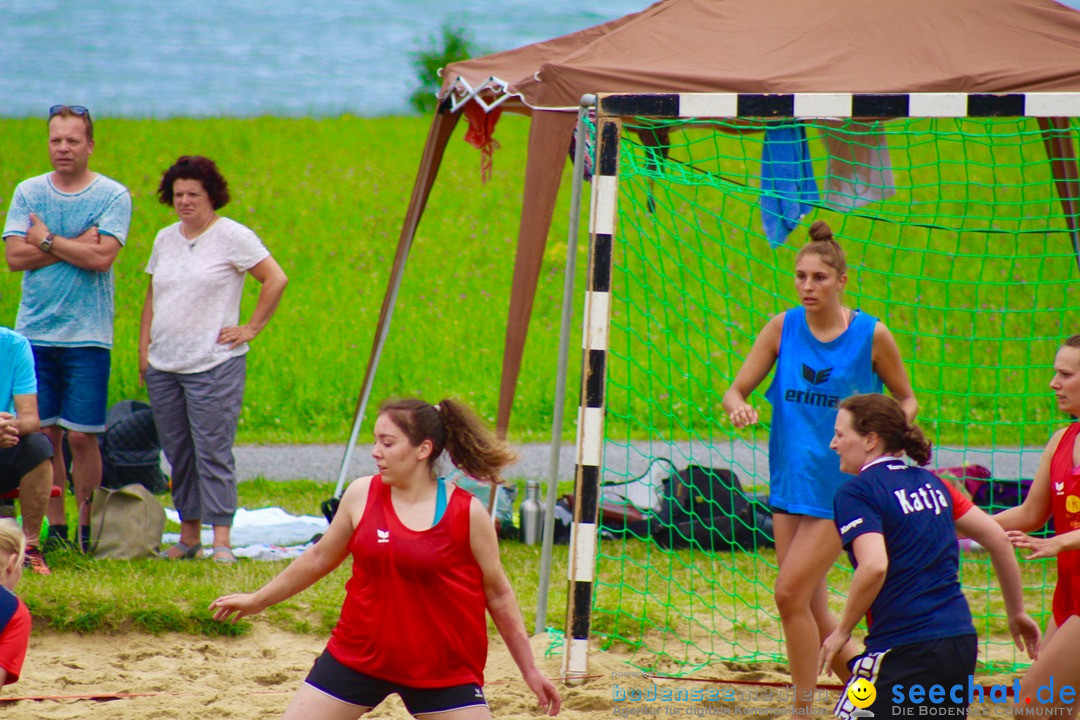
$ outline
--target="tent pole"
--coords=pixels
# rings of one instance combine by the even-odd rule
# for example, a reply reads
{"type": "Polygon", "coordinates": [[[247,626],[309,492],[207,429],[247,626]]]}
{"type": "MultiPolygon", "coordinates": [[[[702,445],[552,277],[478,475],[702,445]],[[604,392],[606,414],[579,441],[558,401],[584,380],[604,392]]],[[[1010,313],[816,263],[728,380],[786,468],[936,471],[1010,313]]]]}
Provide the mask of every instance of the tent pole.
{"type": "Polygon", "coordinates": [[[581,98],[577,122],[569,225],[557,373],[553,407],[552,436],[549,460],[548,486],[545,507],[543,540],[539,581],[535,633],[539,634],[545,630],[548,592],[553,548],[554,522],[566,387],[569,347],[569,337],[572,319],[581,196],[583,187],[585,143],[585,120],[589,108],[596,105],[596,95],[585,95],[581,98]]]}
{"type": "Polygon", "coordinates": [[[421,217],[423,213],[448,140],[461,115],[449,112],[449,103],[445,101],[437,110],[431,126],[403,225],[380,315],[361,389],[358,397],[349,439],[344,453],[334,494],[334,498],[340,498],[346,483],[357,438],[371,392],[375,375],[387,337],[407,258],[421,217]]]}
{"type": "Polygon", "coordinates": [[[1056,117],[1040,118],[1038,120],[1062,208],[1071,237],[1078,268],[1080,268],[1080,166],[1073,144],[1071,122],[1069,118],[1056,117]]]}

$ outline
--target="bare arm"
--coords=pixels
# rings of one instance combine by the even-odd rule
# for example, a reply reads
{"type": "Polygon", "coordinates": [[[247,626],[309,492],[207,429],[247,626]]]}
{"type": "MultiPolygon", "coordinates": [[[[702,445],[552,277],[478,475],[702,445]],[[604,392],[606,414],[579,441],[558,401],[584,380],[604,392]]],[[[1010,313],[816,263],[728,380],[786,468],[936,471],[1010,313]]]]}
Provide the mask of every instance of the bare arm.
{"type": "Polygon", "coordinates": [[[758,423],[758,413],[747,401],[747,397],[760,385],[774,365],[778,356],[784,317],[783,312],[770,320],[760,332],[740,369],[723,397],[723,406],[735,428],[740,428],[758,423]]]}
{"type": "Polygon", "coordinates": [[[1028,560],[1055,557],[1061,552],[1080,549],[1080,529],[1044,538],[1033,537],[1018,531],[1009,531],[1007,534],[1013,546],[1033,550],[1027,557],[1028,560]]]}
{"type": "Polygon", "coordinates": [[[219,334],[217,343],[228,344],[230,349],[249,341],[259,334],[273,316],[288,282],[288,278],[278,263],[271,257],[267,257],[247,271],[262,285],[255,310],[247,324],[235,327],[223,328],[219,334]]]}
{"type": "Polygon", "coordinates": [[[48,254],[40,250],[40,245],[50,233],[48,226],[33,213],[30,213],[31,225],[27,231],[25,242],[37,248],[42,254],[55,256],[55,258],[86,270],[103,272],[109,269],[122,247],[118,239],[108,234],[100,234],[95,227],[90,228],[75,239],[54,235],[52,246],[48,254]]]}
{"type": "Polygon", "coordinates": [[[857,562],[844,610],[837,627],[823,643],[819,657],[819,672],[826,670],[831,674],[832,660],[847,643],[855,626],[866,614],[883,586],[889,566],[889,561],[883,534],[875,532],[867,532],[855,538],[852,545],[857,562]]]}
{"type": "Polygon", "coordinates": [[[150,342],[150,334],[153,317],[153,288],[152,279],[149,279],[141,315],[138,348],[138,363],[140,384],[145,383],[145,374],[148,367],[148,350],[150,342]]]}
{"type": "Polygon", "coordinates": [[[1005,603],[1010,632],[1018,649],[1025,650],[1032,659],[1036,659],[1040,633],[1037,623],[1024,612],[1023,590],[1019,567],[1009,537],[993,519],[978,507],[973,507],[956,520],[957,530],[976,541],[990,552],[992,560],[1005,603]]]}
{"type": "Polygon", "coordinates": [[[0,410],[0,448],[9,448],[14,447],[19,443],[20,439],[40,429],[39,413],[36,394],[22,394],[13,396],[13,402],[16,414],[0,410]]]}
{"type": "Polygon", "coordinates": [[[233,594],[220,597],[210,604],[214,619],[235,621],[243,617],[260,612],[270,606],[298,594],[337,568],[348,555],[348,543],[363,512],[371,477],[355,480],[343,494],[338,511],[328,529],[321,539],[265,585],[254,593],[233,594]]]}
{"type": "Polygon", "coordinates": [[[994,515],[993,519],[1006,531],[1015,530],[1025,532],[1031,532],[1044,526],[1050,515],[1051,510],[1050,493],[1050,471],[1051,461],[1065,431],[1063,428],[1053,435],[1042,455],[1031,486],[1027,495],[1020,506],[1008,509],[994,515]]]}
{"type": "Polygon", "coordinates": [[[49,253],[46,253],[36,246],[29,243],[23,235],[8,235],[4,239],[6,261],[11,272],[15,272],[39,269],[61,261],[49,253]]]}
{"type": "Polygon", "coordinates": [[[482,505],[474,498],[470,505],[470,543],[473,555],[482,571],[484,590],[488,611],[529,688],[534,692],[541,707],[548,715],[555,716],[561,707],[561,697],[552,682],[542,675],[536,665],[517,601],[500,562],[497,536],[490,518],[482,505]]]}
{"type": "Polygon", "coordinates": [[[13,395],[13,401],[15,410],[16,422],[20,437],[24,437],[40,430],[40,422],[37,398],[36,394],[13,395]]]}
{"type": "Polygon", "coordinates": [[[872,357],[873,367],[894,399],[898,401],[909,423],[913,422],[917,414],[918,406],[907,371],[903,364],[899,348],[892,334],[883,323],[878,322],[875,327],[873,340],[872,357]]]}

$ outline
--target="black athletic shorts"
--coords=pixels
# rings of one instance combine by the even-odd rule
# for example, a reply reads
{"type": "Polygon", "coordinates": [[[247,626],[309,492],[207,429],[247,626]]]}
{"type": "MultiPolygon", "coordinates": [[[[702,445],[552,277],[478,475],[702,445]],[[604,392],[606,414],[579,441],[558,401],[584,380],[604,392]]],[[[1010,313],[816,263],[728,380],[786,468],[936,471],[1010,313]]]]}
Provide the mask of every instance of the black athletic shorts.
{"type": "Polygon", "coordinates": [[[847,696],[847,688],[861,677],[874,685],[877,697],[868,708],[875,718],[906,717],[917,717],[919,711],[893,711],[894,707],[913,707],[935,705],[937,715],[944,717],[966,716],[968,704],[968,677],[974,673],[978,648],[977,635],[965,635],[897,646],[881,652],[867,652],[852,659],[849,664],[852,674],[834,709],[836,717],[846,720],[868,716],[851,703],[847,696]],[[921,703],[911,702],[909,691],[913,684],[920,684],[925,692],[935,685],[943,686],[945,693],[941,703],[932,703],[924,696],[921,703]],[[948,691],[955,685],[961,685],[963,689],[959,703],[948,691]],[[902,701],[896,702],[895,685],[904,686],[898,693],[902,701]]]}
{"type": "Polygon", "coordinates": [[[351,669],[338,661],[325,649],[315,662],[305,681],[309,685],[338,700],[357,706],[375,707],[391,694],[396,693],[400,696],[409,713],[413,715],[444,712],[472,706],[488,706],[481,687],[476,684],[466,684],[440,688],[416,688],[382,680],[351,669]]]}
{"type": "Polygon", "coordinates": [[[33,433],[20,439],[19,443],[12,447],[0,449],[0,493],[6,493],[19,488],[21,479],[44,461],[53,458],[53,450],[50,440],[42,433],[33,433]]]}

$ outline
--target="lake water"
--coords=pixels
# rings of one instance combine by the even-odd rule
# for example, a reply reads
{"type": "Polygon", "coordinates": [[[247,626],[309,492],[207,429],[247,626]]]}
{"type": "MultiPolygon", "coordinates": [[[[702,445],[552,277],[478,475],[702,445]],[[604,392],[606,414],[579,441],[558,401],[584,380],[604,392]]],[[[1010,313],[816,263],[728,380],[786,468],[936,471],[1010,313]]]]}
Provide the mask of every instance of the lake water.
{"type": "Polygon", "coordinates": [[[494,53],[578,30],[648,7],[648,0],[462,0],[456,3],[425,0],[233,0],[166,2],[148,0],[0,0],[0,116],[42,116],[52,103],[84,104],[97,115],[138,117],[291,115],[384,115],[408,112],[407,97],[418,86],[409,53],[426,47],[444,23],[466,28],[478,50],[494,53]]]}

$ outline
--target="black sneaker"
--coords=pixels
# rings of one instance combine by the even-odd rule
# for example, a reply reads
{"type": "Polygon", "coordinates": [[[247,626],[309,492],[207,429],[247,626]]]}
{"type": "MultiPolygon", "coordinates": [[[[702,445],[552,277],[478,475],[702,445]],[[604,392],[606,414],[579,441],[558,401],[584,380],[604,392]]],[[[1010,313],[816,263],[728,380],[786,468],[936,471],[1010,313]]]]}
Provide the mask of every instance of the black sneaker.
{"type": "Polygon", "coordinates": [[[71,541],[65,536],[54,533],[50,530],[42,545],[43,552],[50,552],[58,550],[68,550],[73,548],[71,541]]]}
{"type": "Polygon", "coordinates": [[[39,575],[51,575],[51,571],[46,562],[43,553],[36,546],[27,545],[25,551],[23,564],[25,568],[39,575]]]}

